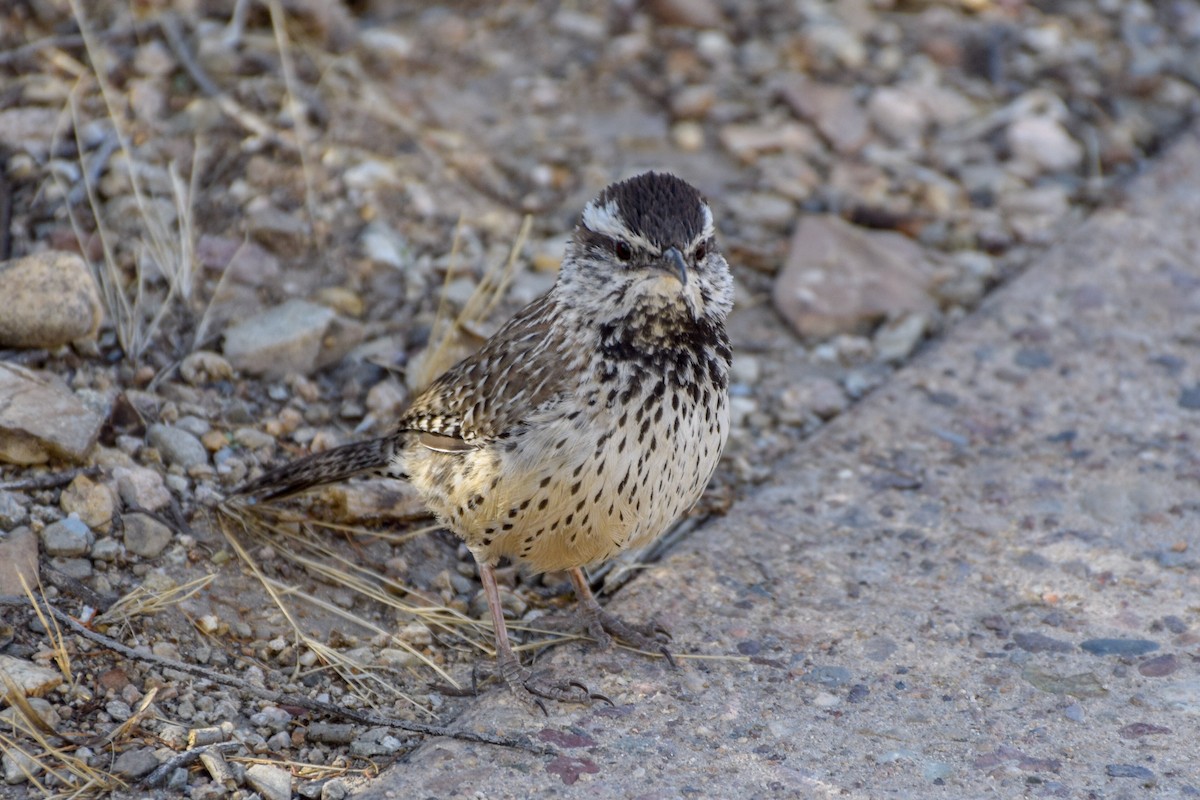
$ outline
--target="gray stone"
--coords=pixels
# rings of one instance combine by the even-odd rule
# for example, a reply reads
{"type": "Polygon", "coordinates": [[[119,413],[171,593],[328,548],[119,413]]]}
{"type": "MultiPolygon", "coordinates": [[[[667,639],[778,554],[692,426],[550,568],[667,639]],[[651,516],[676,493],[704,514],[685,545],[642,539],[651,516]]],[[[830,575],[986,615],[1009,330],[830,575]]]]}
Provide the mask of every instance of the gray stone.
{"type": "Polygon", "coordinates": [[[113,477],[117,482],[118,492],[121,498],[128,506],[156,511],[167,506],[171,501],[172,497],[164,482],[163,477],[158,471],[140,467],[118,467],[113,470],[113,477]]]}
{"type": "Polygon", "coordinates": [[[61,110],[50,107],[23,104],[0,111],[0,141],[12,149],[33,154],[43,159],[48,156],[51,142],[55,131],[59,130],[61,110]]]}
{"type": "Polygon", "coordinates": [[[920,313],[911,313],[886,323],[877,330],[873,340],[878,358],[882,361],[890,363],[898,363],[909,357],[923,338],[930,322],[927,315],[920,313]]]}
{"type": "Polygon", "coordinates": [[[124,542],[126,550],[131,554],[147,558],[157,557],[171,541],[173,534],[170,528],[152,517],[139,513],[128,513],[123,519],[125,529],[124,542]]]}
{"type": "Polygon", "coordinates": [[[277,257],[257,243],[237,238],[200,235],[196,247],[196,258],[209,270],[226,272],[234,281],[251,286],[261,286],[276,281],[283,271],[277,257]]]}
{"type": "Polygon", "coordinates": [[[814,667],[803,675],[803,680],[828,688],[839,687],[849,682],[851,678],[851,673],[846,667],[823,665],[814,667]]]}
{"type": "Polygon", "coordinates": [[[70,557],[86,555],[95,540],[95,536],[91,529],[73,514],[48,526],[42,530],[42,541],[45,552],[51,556],[66,556],[70,557]]]}
{"type": "Polygon", "coordinates": [[[160,424],[151,425],[147,433],[147,440],[161,452],[167,462],[179,465],[186,470],[208,462],[208,452],[197,437],[182,428],[160,424]]]}
{"type": "Polygon", "coordinates": [[[267,204],[263,196],[251,201],[246,218],[246,226],[253,237],[269,251],[287,257],[299,256],[311,243],[311,232],[307,223],[299,213],[286,211],[267,204]]]}
{"type": "Polygon", "coordinates": [[[4,304],[4,313],[0,315],[0,347],[41,348],[55,348],[79,339],[94,339],[104,315],[97,286],[90,270],[78,254],[55,251],[46,251],[0,263],[0,295],[4,304]]]}
{"type": "Polygon", "coordinates": [[[11,530],[22,524],[28,520],[27,501],[22,502],[23,497],[12,492],[0,490],[0,530],[11,530]]]}
{"type": "Polygon", "coordinates": [[[182,430],[190,434],[198,439],[202,438],[212,430],[211,424],[206,420],[196,416],[189,415],[180,418],[174,423],[174,427],[182,430]]]}
{"type": "Polygon", "coordinates": [[[44,768],[36,759],[14,748],[5,750],[0,758],[3,769],[4,782],[9,785],[16,785],[26,782],[30,776],[36,777],[40,775],[44,768]]]}
{"type": "Polygon", "coordinates": [[[122,546],[120,542],[112,538],[106,537],[96,541],[91,550],[90,556],[93,560],[111,563],[116,561],[120,557],[122,550],[122,546]]]}
{"type": "Polygon", "coordinates": [[[1048,116],[1039,115],[1020,118],[1014,121],[1007,130],[1007,139],[1015,159],[1034,172],[1056,172],[1076,169],[1083,160],[1083,149],[1070,135],[1060,122],[1048,116]]]}
{"type": "Polygon", "coordinates": [[[787,262],[774,283],[773,298],[776,308],[799,335],[807,337],[828,337],[838,333],[864,332],[885,318],[896,318],[908,313],[932,314],[935,305],[927,293],[931,270],[920,247],[900,234],[860,229],[832,215],[803,217],[792,239],[787,262]]]}
{"type": "Polygon", "coordinates": [[[339,360],[363,339],[362,328],[356,323],[340,318],[332,309],[302,300],[291,300],[236,325],[226,331],[224,337],[224,354],[235,367],[248,373],[279,378],[289,373],[307,374],[339,360]]]}
{"type": "Polygon", "coordinates": [[[61,573],[77,580],[82,580],[92,577],[94,570],[91,560],[84,557],[55,557],[50,559],[50,566],[61,573]]]}
{"type": "Polygon", "coordinates": [[[1179,408],[1190,410],[1200,410],[1200,383],[1190,387],[1185,387],[1180,393],[1178,401],[1179,408]]]}
{"type": "Polygon", "coordinates": [[[32,371],[11,363],[0,363],[0,460],[24,465],[43,463],[54,457],[76,462],[83,461],[92,450],[104,421],[103,416],[84,404],[54,375],[32,371]]]}
{"type": "Polygon", "coordinates": [[[38,539],[30,528],[21,526],[0,537],[0,595],[16,596],[25,594],[25,585],[31,589],[37,585],[38,571],[38,539]]]}
{"type": "Polygon", "coordinates": [[[882,86],[873,91],[867,103],[867,113],[874,126],[882,133],[896,143],[909,146],[918,144],[930,125],[930,116],[908,91],[899,87],[882,86]]]}
{"type": "Polygon", "coordinates": [[[403,742],[393,734],[390,729],[381,727],[369,729],[351,743],[350,748],[351,753],[360,757],[382,756],[394,754],[403,747],[403,742]]]}
{"type": "Polygon", "coordinates": [[[149,747],[141,747],[127,750],[118,755],[112,765],[111,770],[115,774],[134,779],[143,777],[153,771],[160,764],[154,753],[154,749],[149,747]]]}
{"type": "Polygon", "coordinates": [[[292,793],[292,775],[286,770],[266,764],[254,764],[246,769],[246,780],[253,789],[261,794],[264,800],[290,800],[292,793]]]}
{"type": "Polygon", "coordinates": [[[326,782],[322,787],[321,796],[321,800],[343,800],[350,794],[346,782],[341,779],[333,779],[326,782]]]}
{"type": "Polygon", "coordinates": [[[804,423],[810,414],[821,420],[829,419],[843,412],[850,404],[845,392],[837,382],[827,377],[817,376],[789,386],[780,393],[778,415],[781,421],[791,424],[804,423]]]}

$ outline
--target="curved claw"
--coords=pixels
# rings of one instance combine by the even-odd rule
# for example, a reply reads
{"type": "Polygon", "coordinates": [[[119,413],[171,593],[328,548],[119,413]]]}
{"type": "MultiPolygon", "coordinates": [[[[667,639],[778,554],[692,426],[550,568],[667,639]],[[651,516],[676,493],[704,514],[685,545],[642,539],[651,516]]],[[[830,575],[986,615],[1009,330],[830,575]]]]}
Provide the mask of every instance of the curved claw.
{"type": "Polygon", "coordinates": [[[606,702],[610,707],[615,708],[615,704],[611,698],[599,692],[589,692],[587,696],[591,699],[606,702]]]}
{"type": "Polygon", "coordinates": [[[591,691],[587,685],[578,680],[571,679],[567,681],[567,685],[580,689],[584,694],[589,696],[591,695],[591,691]]]}
{"type": "Polygon", "coordinates": [[[679,669],[678,664],[669,650],[668,650],[665,645],[659,648],[659,650],[673,669],[679,669]]]}
{"type": "Polygon", "coordinates": [[[668,641],[672,641],[673,637],[669,630],[660,623],[656,621],[652,621],[652,629],[655,634],[660,634],[665,637],[668,641]]]}

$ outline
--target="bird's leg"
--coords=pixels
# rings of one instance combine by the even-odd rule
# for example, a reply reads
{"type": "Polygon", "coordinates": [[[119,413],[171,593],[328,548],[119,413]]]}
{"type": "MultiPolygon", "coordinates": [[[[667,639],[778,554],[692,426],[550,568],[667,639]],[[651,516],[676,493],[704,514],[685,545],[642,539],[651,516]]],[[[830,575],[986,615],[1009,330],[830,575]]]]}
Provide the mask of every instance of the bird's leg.
{"type": "Polygon", "coordinates": [[[641,625],[627,622],[602,608],[596,599],[581,568],[576,567],[569,570],[579,604],[579,612],[589,633],[603,649],[611,647],[613,635],[632,646],[643,651],[663,653],[672,666],[677,665],[664,643],[670,640],[670,634],[663,626],[655,621],[641,625]]]}
{"type": "Polygon", "coordinates": [[[514,693],[532,701],[545,713],[546,709],[542,698],[567,702],[586,702],[590,700],[601,700],[613,705],[612,701],[605,695],[592,691],[584,684],[575,680],[560,682],[537,675],[521,665],[510,644],[493,565],[480,562],[479,571],[494,629],[496,652],[496,674],[514,693]]]}

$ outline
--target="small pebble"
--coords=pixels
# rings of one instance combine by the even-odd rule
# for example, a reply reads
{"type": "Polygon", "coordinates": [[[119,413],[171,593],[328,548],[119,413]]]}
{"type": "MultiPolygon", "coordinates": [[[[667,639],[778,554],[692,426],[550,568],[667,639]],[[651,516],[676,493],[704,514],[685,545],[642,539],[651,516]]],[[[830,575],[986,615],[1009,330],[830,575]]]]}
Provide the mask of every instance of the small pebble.
{"type": "Polygon", "coordinates": [[[350,750],[354,755],[362,757],[382,756],[391,755],[399,751],[403,746],[403,742],[398,738],[387,728],[373,728],[367,731],[350,743],[350,750]]]}
{"type": "Polygon", "coordinates": [[[1110,655],[1133,656],[1142,655],[1159,649],[1159,645],[1153,641],[1137,639],[1111,638],[1088,639],[1079,645],[1085,651],[1094,655],[1110,655]]]}
{"type": "Polygon", "coordinates": [[[246,781],[253,789],[261,794],[264,800],[290,800],[292,795],[292,777],[289,771],[267,764],[253,764],[246,769],[246,781]]]}
{"type": "Polygon", "coordinates": [[[1154,773],[1147,768],[1139,765],[1121,764],[1111,764],[1106,766],[1106,774],[1111,777],[1124,778],[1134,778],[1146,781],[1153,781],[1155,777],[1154,773]]]}
{"type": "Polygon", "coordinates": [[[113,470],[113,475],[117,482],[119,496],[128,505],[154,511],[160,510],[169,504],[172,498],[160,473],[154,470],[142,467],[118,467],[113,470]]]}
{"type": "Polygon", "coordinates": [[[74,513],[67,517],[44,528],[41,535],[44,551],[50,556],[74,557],[87,554],[95,540],[95,535],[87,525],[74,513]]]}
{"type": "Polygon", "coordinates": [[[197,436],[180,427],[157,424],[150,426],[147,435],[148,441],[161,452],[165,460],[173,464],[177,464],[186,470],[198,465],[208,463],[208,452],[197,436]]]}
{"type": "Polygon", "coordinates": [[[1165,654],[1148,659],[1142,662],[1138,666],[1138,672],[1142,675],[1148,677],[1163,677],[1173,674],[1179,667],[1179,662],[1174,654],[1165,654]]]}
{"type": "Polygon", "coordinates": [[[160,765],[153,748],[143,747],[126,750],[117,756],[111,767],[111,771],[115,774],[134,779],[144,777],[160,765]]]}
{"type": "Polygon", "coordinates": [[[173,531],[160,521],[142,513],[131,513],[124,516],[125,535],[124,540],[126,550],[130,553],[145,558],[154,558],[161,554],[173,537],[173,531]]]}
{"type": "Polygon", "coordinates": [[[824,687],[831,688],[842,686],[850,681],[851,675],[849,669],[839,666],[815,666],[801,677],[807,682],[815,683],[824,687]]]}
{"type": "Polygon", "coordinates": [[[1200,410],[1200,383],[1182,390],[1177,404],[1182,408],[1189,410],[1200,410]]]}
{"type": "Polygon", "coordinates": [[[1031,653],[1042,652],[1052,652],[1061,653],[1072,652],[1075,648],[1071,643],[1050,637],[1040,633],[1026,633],[1018,632],[1013,634],[1013,640],[1021,649],[1031,653]]]}
{"type": "Polygon", "coordinates": [[[29,515],[26,506],[21,500],[21,496],[9,491],[0,490],[0,528],[10,531],[23,524],[27,521],[29,515]]]}

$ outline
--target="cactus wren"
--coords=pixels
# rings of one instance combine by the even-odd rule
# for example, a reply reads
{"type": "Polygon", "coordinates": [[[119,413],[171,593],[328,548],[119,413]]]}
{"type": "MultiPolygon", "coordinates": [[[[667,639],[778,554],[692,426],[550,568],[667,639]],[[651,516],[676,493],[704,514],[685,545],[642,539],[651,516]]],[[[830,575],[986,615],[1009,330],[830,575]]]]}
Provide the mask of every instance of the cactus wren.
{"type": "Polygon", "coordinates": [[[568,570],[589,632],[604,646],[614,635],[639,647],[661,648],[659,629],[628,624],[599,607],[581,569],[651,542],[698,500],[716,467],[729,431],[727,388],[731,352],[724,324],[733,302],[732,276],[715,243],[712,211],[697,189],[673,175],[649,172],[609,186],[586,205],[552,290],[520,311],[476,352],[443,374],[416,398],[389,435],[316,454],[268,472],[238,491],[268,500],[365,472],[410,481],[442,523],[465,541],[477,561],[493,623],[499,676],[514,689],[557,700],[586,700],[590,693],[578,682],[560,683],[536,677],[520,665],[509,644],[493,568],[505,557],[539,572],[568,570]]]}

